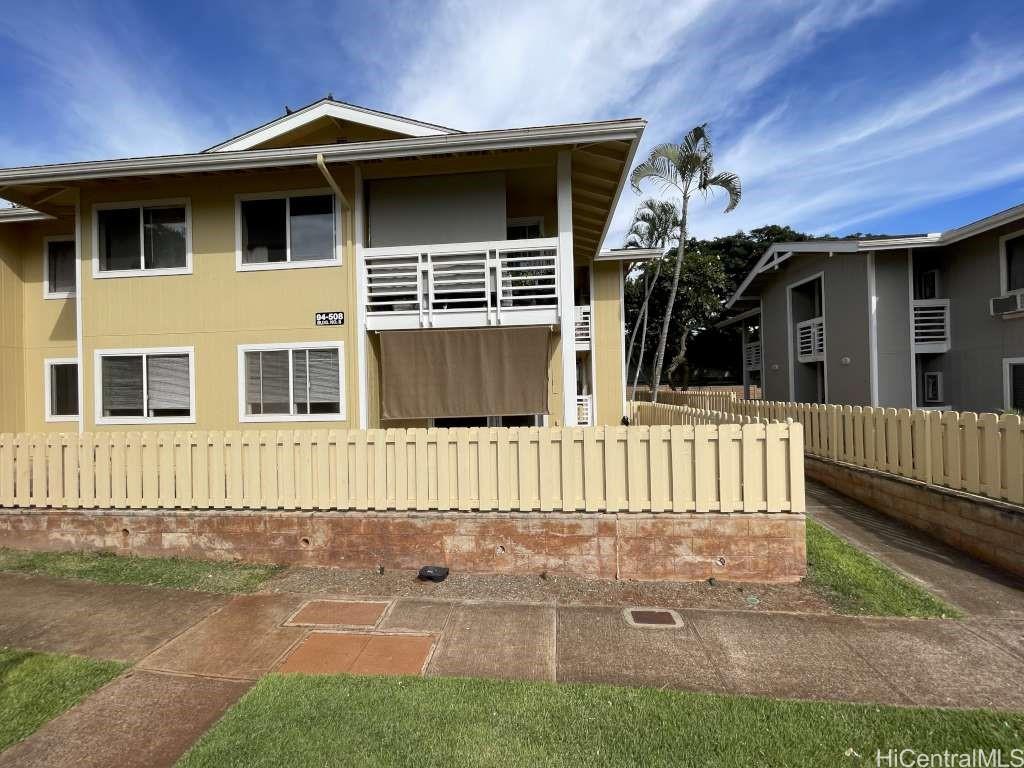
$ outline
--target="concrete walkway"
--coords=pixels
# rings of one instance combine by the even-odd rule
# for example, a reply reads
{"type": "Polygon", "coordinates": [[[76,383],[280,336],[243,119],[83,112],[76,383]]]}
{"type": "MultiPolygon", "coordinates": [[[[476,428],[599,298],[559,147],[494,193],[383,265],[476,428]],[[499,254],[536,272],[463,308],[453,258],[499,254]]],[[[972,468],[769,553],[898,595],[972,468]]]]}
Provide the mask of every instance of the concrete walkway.
{"type": "Polygon", "coordinates": [[[813,481],[807,483],[807,506],[809,515],[836,533],[971,616],[983,617],[1024,619],[1024,581],[999,571],[924,534],[813,481]]]}
{"type": "Polygon", "coordinates": [[[808,490],[810,515],[962,609],[970,617],[962,621],[867,618],[762,611],[696,610],[682,603],[661,605],[678,613],[682,622],[676,627],[636,627],[627,620],[622,607],[415,597],[375,598],[286,593],[228,596],[0,574],[0,645],[132,661],[132,669],[0,756],[0,766],[171,766],[259,677],[278,668],[301,669],[310,663],[340,670],[419,670],[427,676],[465,676],[664,687],[704,692],[903,705],[1024,709],[1024,591],[1017,582],[813,483],[808,490]],[[307,621],[304,617],[339,617],[366,616],[345,626],[307,621]],[[372,600],[381,606],[332,604],[372,600]]]}

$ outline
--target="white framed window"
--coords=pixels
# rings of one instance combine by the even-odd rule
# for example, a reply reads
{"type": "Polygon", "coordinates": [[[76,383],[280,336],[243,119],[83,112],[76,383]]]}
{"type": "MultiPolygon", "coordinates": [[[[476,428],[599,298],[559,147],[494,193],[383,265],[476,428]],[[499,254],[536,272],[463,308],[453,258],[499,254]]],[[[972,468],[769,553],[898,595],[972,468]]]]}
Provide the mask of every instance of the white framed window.
{"type": "Polygon", "coordinates": [[[336,266],[342,264],[342,224],[340,207],[330,189],[236,195],[236,271],[245,271],[336,266]]]}
{"type": "Polygon", "coordinates": [[[506,240],[532,239],[544,238],[544,220],[542,216],[529,216],[523,217],[508,218],[506,226],[506,240]]]}
{"type": "Polygon", "coordinates": [[[192,274],[191,221],[190,201],[186,199],[134,202],[105,203],[93,205],[93,276],[98,278],[192,274]]]}
{"type": "Polygon", "coordinates": [[[95,419],[97,424],[111,424],[115,425],[160,423],[183,424],[196,422],[194,348],[190,347],[139,349],[104,349],[95,351],[95,419]]]}
{"type": "Polygon", "coordinates": [[[1006,235],[1000,238],[999,245],[1001,292],[1003,296],[1015,293],[1024,293],[1024,230],[1006,235]]]}
{"type": "Polygon", "coordinates": [[[345,388],[344,343],[339,341],[242,345],[238,346],[238,378],[239,418],[240,422],[341,421],[346,419],[345,388]]]}
{"type": "Polygon", "coordinates": [[[923,376],[923,395],[925,403],[942,403],[944,399],[943,384],[943,376],[942,372],[925,372],[923,376]]]}
{"type": "Polygon", "coordinates": [[[1012,358],[1004,358],[1003,362],[1004,384],[1004,406],[1006,410],[1024,413],[1024,357],[1016,357],[1012,358]]]}
{"type": "Polygon", "coordinates": [[[73,236],[55,236],[45,238],[43,248],[43,289],[44,299],[66,299],[76,296],[77,272],[75,242],[73,236]]]}
{"type": "Polygon", "coordinates": [[[64,422],[77,421],[79,416],[78,365],[78,358],[49,358],[44,360],[44,378],[45,422],[64,422]]]}

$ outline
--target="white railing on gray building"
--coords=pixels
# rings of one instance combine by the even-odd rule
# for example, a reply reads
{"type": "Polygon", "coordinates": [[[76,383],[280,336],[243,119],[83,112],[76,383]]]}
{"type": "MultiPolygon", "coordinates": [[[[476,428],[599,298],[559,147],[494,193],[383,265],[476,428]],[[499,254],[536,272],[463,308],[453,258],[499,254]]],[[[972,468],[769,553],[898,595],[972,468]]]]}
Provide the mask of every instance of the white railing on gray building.
{"type": "Polygon", "coordinates": [[[820,316],[800,322],[796,325],[797,339],[797,358],[800,363],[807,363],[825,361],[825,329],[824,318],[820,316]]]}
{"type": "Polygon", "coordinates": [[[921,299],[912,301],[913,321],[913,340],[915,352],[924,352],[939,353],[948,351],[950,347],[950,306],[949,299],[921,299]]]}

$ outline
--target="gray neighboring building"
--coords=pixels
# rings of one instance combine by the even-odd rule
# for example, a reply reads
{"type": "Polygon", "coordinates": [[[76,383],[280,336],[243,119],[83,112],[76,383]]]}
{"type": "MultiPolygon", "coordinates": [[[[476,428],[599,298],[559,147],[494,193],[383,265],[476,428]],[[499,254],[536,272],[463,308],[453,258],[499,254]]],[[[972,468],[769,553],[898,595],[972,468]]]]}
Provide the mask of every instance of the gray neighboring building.
{"type": "Polygon", "coordinates": [[[745,380],[759,379],[764,399],[995,412],[1013,409],[1024,411],[1024,204],[956,229],[941,233],[879,239],[822,240],[774,244],[768,249],[726,305],[740,313],[721,324],[743,322],[745,380]]]}

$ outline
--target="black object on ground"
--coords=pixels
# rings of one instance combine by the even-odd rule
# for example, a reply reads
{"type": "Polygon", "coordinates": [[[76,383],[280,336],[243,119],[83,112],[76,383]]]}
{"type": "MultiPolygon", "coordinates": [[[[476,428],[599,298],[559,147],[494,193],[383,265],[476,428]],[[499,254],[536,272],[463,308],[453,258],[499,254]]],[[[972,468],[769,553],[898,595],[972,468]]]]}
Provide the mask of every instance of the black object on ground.
{"type": "Polygon", "coordinates": [[[424,581],[440,582],[446,579],[449,573],[449,567],[429,565],[421,567],[418,573],[418,579],[424,581]]]}

